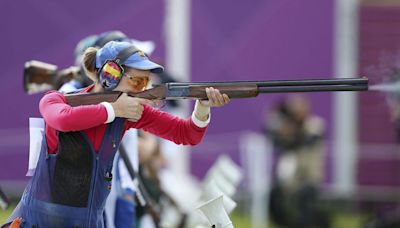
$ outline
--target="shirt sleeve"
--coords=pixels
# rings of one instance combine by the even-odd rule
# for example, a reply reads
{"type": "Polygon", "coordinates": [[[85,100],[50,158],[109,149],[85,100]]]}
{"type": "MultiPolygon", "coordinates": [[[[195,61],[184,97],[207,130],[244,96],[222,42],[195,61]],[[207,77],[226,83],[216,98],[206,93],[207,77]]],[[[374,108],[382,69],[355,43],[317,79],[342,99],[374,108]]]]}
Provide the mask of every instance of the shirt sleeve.
{"type": "Polygon", "coordinates": [[[206,131],[207,126],[203,127],[199,127],[193,122],[192,117],[185,119],[175,116],[146,105],[143,112],[142,117],[138,122],[128,122],[128,128],[135,128],[142,129],[153,134],[165,139],[175,142],[176,144],[193,145],[200,143],[206,131]]]}
{"type": "Polygon", "coordinates": [[[97,126],[103,124],[108,120],[108,116],[106,107],[102,104],[92,105],[85,105],[74,107],[67,104],[64,95],[55,91],[53,91],[46,94],[40,101],[39,106],[40,112],[44,119],[46,123],[51,127],[59,131],[67,132],[70,131],[79,131],[97,126]]]}

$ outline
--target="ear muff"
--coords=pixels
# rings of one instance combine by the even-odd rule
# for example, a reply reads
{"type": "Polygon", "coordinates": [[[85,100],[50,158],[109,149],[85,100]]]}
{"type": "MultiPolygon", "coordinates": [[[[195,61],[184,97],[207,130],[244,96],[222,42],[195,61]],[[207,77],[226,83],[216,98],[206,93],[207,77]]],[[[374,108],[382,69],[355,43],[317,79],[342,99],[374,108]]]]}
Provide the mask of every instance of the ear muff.
{"type": "Polygon", "coordinates": [[[124,70],[121,64],[128,58],[135,53],[140,51],[140,50],[133,46],[129,46],[121,51],[117,56],[116,58],[111,60],[107,60],[98,71],[98,75],[99,81],[103,88],[107,90],[111,90],[115,88],[119,83],[123,75],[124,71],[124,70]]]}

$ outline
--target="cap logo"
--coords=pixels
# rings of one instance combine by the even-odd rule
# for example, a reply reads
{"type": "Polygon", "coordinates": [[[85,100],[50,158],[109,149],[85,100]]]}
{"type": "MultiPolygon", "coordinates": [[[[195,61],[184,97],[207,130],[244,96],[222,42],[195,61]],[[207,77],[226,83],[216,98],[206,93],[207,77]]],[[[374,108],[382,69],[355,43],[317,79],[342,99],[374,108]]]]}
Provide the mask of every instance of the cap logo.
{"type": "Polygon", "coordinates": [[[142,51],[138,51],[138,53],[141,57],[145,57],[145,53],[142,51]]]}

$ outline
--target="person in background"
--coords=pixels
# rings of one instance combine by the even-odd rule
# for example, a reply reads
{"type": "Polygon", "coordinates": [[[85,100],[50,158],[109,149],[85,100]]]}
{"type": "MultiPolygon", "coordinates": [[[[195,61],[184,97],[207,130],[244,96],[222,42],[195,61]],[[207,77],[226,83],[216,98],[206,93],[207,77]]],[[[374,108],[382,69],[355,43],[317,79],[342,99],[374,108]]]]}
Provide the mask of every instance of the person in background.
{"type": "Polygon", "coordinates": [[[278,154],[275,183],[275,185],[271,192],[270,202],[271,216],[277,224],[287,227],[327,227],[326,219],[318,216],[319,212],[317,206],[317,195],[318,189],[323,177],[323,162],[325,125],[323,119],[312,113],[312,109],[310,101],[304,96],[295,94],[287,97],[274,108],[266,120],[264,128],[266,135],[272,142],[278,154]]]}
{"type": "Polygon", "coordinates": [[[143,184],[142,187],[146,189],[148,195],[155,207],[154,209],[148,204],[144,206],[138,205],[137,209],[138,227],[158,227],[162,226],[163,218],[167,210],[172,208],[180,214],[177,222],[176,227],[184,227],[186,222],[186,215],[180,208],[174,198],[164,191],[162,180],[160,176],[163,170],[167,169],[166,155],[162,152],[162,148],[160,143],[160,139],[149,133],[144,131],[139,131],[139,150],[138,148],[139,156],[139,170],[138,174],[143,184]]]}

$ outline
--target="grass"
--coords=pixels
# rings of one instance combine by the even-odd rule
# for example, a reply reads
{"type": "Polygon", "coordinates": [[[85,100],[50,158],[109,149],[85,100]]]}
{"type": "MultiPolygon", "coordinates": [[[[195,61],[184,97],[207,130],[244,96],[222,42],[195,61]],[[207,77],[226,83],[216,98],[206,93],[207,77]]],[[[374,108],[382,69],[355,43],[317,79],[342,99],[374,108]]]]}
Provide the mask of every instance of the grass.
{"type": "Polygon", "coordinates": [[[332,228],[341,228],[345,227],[348,228],[359,228],[364,227],[365,218],[364,216],[360,214],[350,213],[339,213],[335,215],[334,214],[332,221],[332,228]]]}
{"type": "MultiPolygon", "coordinates": [[[[363,227],[365,219],[366,218],[362,215],[357,213],[351,212],[336,212],[331,215],[332,217],[332,228],[359,228],[363,227]]],[[[249,216],[245,214],[241,214],[237,212],[235,212],[230,215],[235,228],[250,228],[251,226],[251,221],[249,216]]],[[[268,224],[268,228],[278,228],[280,227],[270,221],[268,224]]]]}
{"type": "MultiPolygon", "coordinates": [[[[361,216],[355,215],[346,215],[342,214],[344,215],[337,215],[333,220],[332,228],[344,228],[342,227],[349,228],[359,228],[363,227],[363,220],[361,216]]],[[[235,228],[247,228],[251,227],[251,222],[249,217],[244,217],[233,215],[231,218],[235,228]]],[[[270,223],[269,222],[268,227],[269,228],[280,228],[276,224],[270,223]]]]}
{"type": "Polygon", "coordinates": [[[250,217],[246,215],[239,212],[234,211],[230,216],[230,217],[235,228],[250,228],[251,226],[251,222],[250,217]]]}
{"type": "Polygon", "coordinates": [[[12,203],[6,210],[1,210],[0,208],[0,225],[4,224],[8,217],[9,217],[16,206],[16,203],[12,203]]]}

